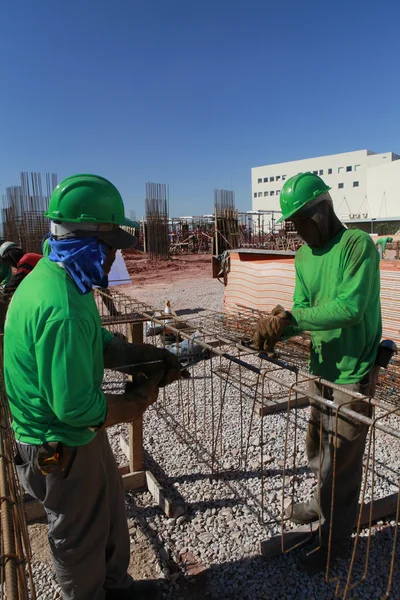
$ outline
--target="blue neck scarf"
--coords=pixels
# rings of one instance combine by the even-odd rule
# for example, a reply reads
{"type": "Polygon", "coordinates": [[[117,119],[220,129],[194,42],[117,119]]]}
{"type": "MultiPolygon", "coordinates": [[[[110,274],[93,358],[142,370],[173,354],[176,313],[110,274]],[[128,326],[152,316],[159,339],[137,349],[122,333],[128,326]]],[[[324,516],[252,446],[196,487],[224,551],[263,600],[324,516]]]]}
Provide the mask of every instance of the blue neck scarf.
{"type": "Polygon", "coordinates": [[[103,267],[107,251],[106,246],[99,243],[98,239],[94,238],[71,238],[60,240],[55,240],[50,234],[49,241],[51,251],[48,257],[51,261],[62,263],[65,269],[75,283],[82,294],[86,294],[90,292],[93,286],[99,286],[103,277],[103,267]]]}

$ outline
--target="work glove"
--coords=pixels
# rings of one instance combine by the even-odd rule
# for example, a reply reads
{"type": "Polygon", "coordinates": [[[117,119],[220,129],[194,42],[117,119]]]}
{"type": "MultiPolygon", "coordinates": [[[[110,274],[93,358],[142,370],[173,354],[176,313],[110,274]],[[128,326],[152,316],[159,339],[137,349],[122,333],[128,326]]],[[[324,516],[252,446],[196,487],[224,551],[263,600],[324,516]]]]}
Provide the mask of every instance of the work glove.
{"type": "Polygon", "coordinates": [[[157,384],[148,379],[136,385],[129,382],[126,387],[124,395],[106,395],[107,405],[107,416],[102,428],[107,428],[120,423],[129,423],[134,421],[142,415],[147,408],[157,400],[159,388],[157,384]]]}
{"type": "Polygon", "coordinates": [[[167,350],[162,348],[158,348],[150,344],[132,344],[118,337],[114,337],[110,342],[107,347],[104,354],[104,367],[131,375],[135,380],[141,373],[160,387],[164,387],[169,384],[181,378],[188,378],[190,376],[187,370],[181,371],[180,363],[176,356],[167,350]]]}
{"type": "Polygon", "coordinates": [[[262,351],[266,351],[269,356],[273,356],[276,342],[282,337],[285,327],[292,323],[292,315],[281,306],[277,305],[267,317],[260,319],[256,327],[253,337],[253,342],[256,348],[262,351]]]}

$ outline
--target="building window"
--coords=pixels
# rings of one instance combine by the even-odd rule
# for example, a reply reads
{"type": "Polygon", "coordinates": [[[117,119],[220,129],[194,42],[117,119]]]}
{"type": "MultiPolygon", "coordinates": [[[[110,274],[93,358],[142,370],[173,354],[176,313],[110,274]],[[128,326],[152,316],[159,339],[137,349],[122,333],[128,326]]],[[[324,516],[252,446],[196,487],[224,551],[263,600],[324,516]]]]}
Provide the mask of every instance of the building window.
{"type": "Polygon", "coordinates": [[[324,172],[323,171],[321,168],[319,171],[319,175],[322,176],[324,172]]]}
{"type": "Polygon", "coordinates": [[[257,198],[257,192],[254,193],[254,198],[257,198]]]}
{"type": "Polygon", "coordinates": [[[357,181],[353,181],[353,187],[359,187],[359,182],[357,181]]]}
{"type": "Polygon", "coordinates": [[[283,181],[286,180],[286,175],[282,175],[282,179],[283,181]]]}
{"type": "Polygon", "coordinates": [[[328,171],[328,175],[331,175],[332,173],[332,168],[329,168],[328,171]]]}
{"type": "Polygon", "coordinates": [[[280,176],[276,176],[276,181],[279,181],[280,180],[280,176]]]}
{"type": "Polygon", "coordinates": [[[267,196],[268,196],[268,191],[265,191],[264,193],[264,197],[267,196]]]}
{"type": "Polygon", "coordinates": [[[318,175],[318,170],[316,170],[314,171],[313,172],[314,175],[318,175]]]}
{"type": "Polygon", "coordinates": [[[259,192],[258,195],[258,197],[262,197],[262,192],[259,192]]]}
{"type": "Polygon", "coordinates": [[[276,190],[276,195],[279,195],[281,190],[276,190]]]}
{"type": "Polygon", "coordinates": [[[274,181],[274,177],[270,177],[270,182],[273,182],[274,181]]]}
{"type": "Polygon", "coordinates": [[[258,184],[261,184],[262,182],[262,178],[258,178],[258,184]]]}
{"type": "Polygon", "coordinates": [[[346,168],[346,172],[351,172],[352,170],[352,166],[347,166],[346,168]]]}
{"type": "Polygon", "coordinates": [[[275,194],[274,191],[271,191],[270,194],[270,196],[273,196],[275,194]]]}
{"type": "Polygon", "coordinates": [[[361,166],[362,165],[355,165],[354,170],[356,171],[360,170],[361,166]]]}
{"type": "Polygon", "coordinates": [[[339,189],[343,189],[344,187],[344,183],[339,183],[338,186],[339,189]]]}
{"type": "Polygon", "coordinates": [[[338,171],[339,175],[341,173],[343,173],[344,167],[338,167],[338,171]]]}
{"type": "Polygon", "coordinates": [[[264,183],[267,183],[268,181],[268,177],[264,177],[264,183]]]}

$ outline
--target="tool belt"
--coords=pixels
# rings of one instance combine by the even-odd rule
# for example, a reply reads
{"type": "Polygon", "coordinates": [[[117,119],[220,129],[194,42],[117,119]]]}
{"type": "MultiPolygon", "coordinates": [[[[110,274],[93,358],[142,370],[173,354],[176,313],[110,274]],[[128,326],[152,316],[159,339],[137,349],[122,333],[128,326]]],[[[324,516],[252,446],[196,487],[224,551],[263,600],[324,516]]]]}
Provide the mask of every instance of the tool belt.
{"type": "Polygon", "coordinates": [[[46,442],[40,446],[36,459],[39,470],[45,475],[53,473],[63,473],[63,479],[67,477],[71,468],[77,452],[77,448],[67,446],[59,442],[46,442]]]}

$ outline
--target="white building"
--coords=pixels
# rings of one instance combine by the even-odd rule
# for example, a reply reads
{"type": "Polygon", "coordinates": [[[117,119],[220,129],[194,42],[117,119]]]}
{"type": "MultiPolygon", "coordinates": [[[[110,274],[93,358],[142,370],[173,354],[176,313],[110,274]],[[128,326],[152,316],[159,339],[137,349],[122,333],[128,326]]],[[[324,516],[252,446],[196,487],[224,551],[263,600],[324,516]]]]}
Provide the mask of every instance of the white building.
{"type": "Polygon", "coordinates": [[[339,217],[346,221],[360,219],[382,219],[386,217],[400,217],[400,156],[391,152],[378,154],[368,150],[351,152],[269,165],[252,168],[251,172],[252,182],[252,210],[280,210],[279,199],[280,191],[285,180],[299,173],[309,171],[320,175],[331,188],[330,192],[334,203],[335,209],[339,217]]]}

